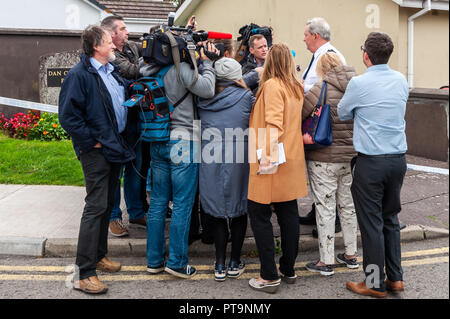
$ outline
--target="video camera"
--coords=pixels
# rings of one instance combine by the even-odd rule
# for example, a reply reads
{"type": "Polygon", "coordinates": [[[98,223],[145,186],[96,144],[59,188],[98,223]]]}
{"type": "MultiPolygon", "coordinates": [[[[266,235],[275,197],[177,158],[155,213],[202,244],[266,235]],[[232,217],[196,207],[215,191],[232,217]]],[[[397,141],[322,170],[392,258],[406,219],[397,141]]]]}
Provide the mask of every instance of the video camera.
{"type": "MultiPolygon", "coordinates": [[[[174,63],[173,55],[174,51],[174,46],[179,53],[180,62],[187,62],[192,64],[197,63],[200,47],[197,46],[197,43],[206,41],[209,39],[231,39],[233,35],[225,33],[203,31],[193,31],[194,26],[189,26],[186,28],[173,27],[174,15],[173,11],[169,16],[167,25],[161,25],[158,30],[151,34],[144,34],[143,39],[143,49],[142,53],[145,63],[155,63],[159,65],[169,65],[174,63]],[[196,52],[193,54],[190,52],[196,52]]],[[[206,47],[203,47],[206,56],[210,59],[214,61],[223,56],[224,49],[222,44],[216,44],[216,48],[220,51],[219,55],[214,52],[208,51],[206,47]]]]}

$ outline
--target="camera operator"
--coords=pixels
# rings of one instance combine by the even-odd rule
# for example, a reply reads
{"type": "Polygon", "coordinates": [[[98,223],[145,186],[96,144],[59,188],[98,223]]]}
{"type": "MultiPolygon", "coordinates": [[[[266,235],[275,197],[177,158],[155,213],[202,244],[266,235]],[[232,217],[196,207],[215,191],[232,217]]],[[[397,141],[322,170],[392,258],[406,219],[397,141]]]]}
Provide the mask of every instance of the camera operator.
{"type": "MultiPolygon", "coordinates": [[[[215,73],[212,61],[206,56],[203,46],[200,50],[200,66],[197,81],[195,81],[195,71],[188,62],[180,62],[178,73],[174,64],[163,78],[166,96],[171,104],[181,101],[171,115],[170,138],[169,142],[157,142],[151,143],[150,150],[152,160],[151,165],[153,180],[147,228],[147,271],[154,274],[164,271],[181,278],[190,278],[195,275],[196,269],[188,264],[188,238],[190,223],[190,218],[198,184],[198,163],[194,163],[194,140],[199,141],[201,136],[194,136],[193,121],[197,119],[197,114],[194,96],[205,98],[213,98],[215,91],[215,73]],[[169,244],[169,258],[165,262],[165,217],[169,201],[172,195],[173,201],[173,209],[170,223],[169,244]],[[181,161],[175,163],[171,158],[182,155],[181,161]]],[[[160,70],[161,66],[152,63],[143,65],[140,71],[143,76],[153,76],[160,70]]],[[[209,43],[206,46],[207,51],[220,54],[213,44],[209,43]]]]}
{"type": "MultiPolygon", "coordinates": [[[[136,159],[122,166],[118,184],[116,188],[114,206],[111,215],[109,225],[109,231],[113,236],[120,237],[128,235],[128,228],[122,223],[122,212],[120,208],[121,194],[120,180],[123,176],[123,182],[124,196],[130,223],[142,227],[146,227],[147,221],[146,213],[148,206],[146,202],[145,179],[140,176],[145,176],[149,166],[149,143],[138,141],[134,148],[136,155],[136,159]]],[[[122,17],[118,16],[109,16],[102,20],[100,25],[111,30],[112,40],[116,48],[114,51],[116,58],[113,63],[119,67],[120,74],[126,79],[133,80],[139,78],[139,65],[138,63],[142,48],[140,44],[128,40],[129,33],[122,17]]],[[[138,115],[136,110],[130,110],[129,116],[138,120],[138,115]]]]}

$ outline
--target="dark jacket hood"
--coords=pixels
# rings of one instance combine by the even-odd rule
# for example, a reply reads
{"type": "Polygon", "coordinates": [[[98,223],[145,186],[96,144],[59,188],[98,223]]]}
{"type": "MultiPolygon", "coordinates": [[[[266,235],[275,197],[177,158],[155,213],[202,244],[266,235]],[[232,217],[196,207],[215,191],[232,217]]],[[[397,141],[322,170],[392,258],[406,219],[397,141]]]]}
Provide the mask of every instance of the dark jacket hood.
{"type": "Polygon", "coordinates": [[[210,99],[199,99],[198,104],[197,103],[198,108],[203,109],[210,111],[220,111],[231,107],[235,105],[242,99],[245,94],[247,94],[247,90],[237,86],[232,82],[230,81],[228,86],[221,92],[210,99]]]}

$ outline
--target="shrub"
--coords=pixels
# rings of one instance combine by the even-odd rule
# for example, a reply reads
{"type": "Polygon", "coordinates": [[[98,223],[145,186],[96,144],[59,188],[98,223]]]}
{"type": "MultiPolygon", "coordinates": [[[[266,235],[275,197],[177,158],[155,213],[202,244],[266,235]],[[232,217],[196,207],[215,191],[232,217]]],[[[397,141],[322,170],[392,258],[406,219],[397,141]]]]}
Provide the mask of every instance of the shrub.
{"type": "Polygon", "coordinates": [[[69,139],[68,135],[61,126],[58,119],[58,115],[54,113],[43,113],[38,121],[33,126],[29,134],[29,139],[34,139],[50,141],[60,140],[64,140],[69,139]]]}

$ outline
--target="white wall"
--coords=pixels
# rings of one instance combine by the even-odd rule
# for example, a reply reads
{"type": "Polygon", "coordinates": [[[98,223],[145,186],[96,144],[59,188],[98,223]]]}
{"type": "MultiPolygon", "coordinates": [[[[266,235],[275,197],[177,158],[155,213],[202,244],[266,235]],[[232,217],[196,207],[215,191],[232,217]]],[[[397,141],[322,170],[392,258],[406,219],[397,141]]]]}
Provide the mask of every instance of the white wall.
{"type": "MultiPolygon", "coordinates": [[[[104,11],[101,11],[92,5],[82,0],[13,0],[15,1],[0,0],[0,28],[25,29],[52,29],[75,30],[82,30],[87,26],[91,24],[99,24],[101,20],[109,14],[104,11]]],[[[125,19],[129,32],[146,33],[153,26],[162,24],[167,22],[167,19],[160,20],[154,19],[125,19]]]]}
{"type": "Polygon", "coordinates": [[[13,0],[15,1],[0,0],[0,28],[7,28],[54,29],[60,29],[83,30],[87,25],[98,23],[107,13],[100,10],[81,0],[13,0]]]}
{"type": "Polygon", "coordinates": [[[165,24],[167,23],[167,20],[163,20],[149,19],[148,21],[138,22],[125,18],[124,20],[127,26],[128,31],[134,33],[139,33],[143,34],[144,33],[148,33],[151,27],[158,25],[165,24]]]}

